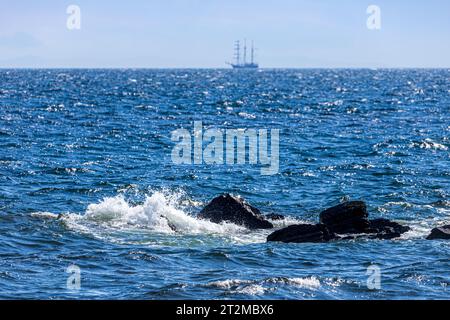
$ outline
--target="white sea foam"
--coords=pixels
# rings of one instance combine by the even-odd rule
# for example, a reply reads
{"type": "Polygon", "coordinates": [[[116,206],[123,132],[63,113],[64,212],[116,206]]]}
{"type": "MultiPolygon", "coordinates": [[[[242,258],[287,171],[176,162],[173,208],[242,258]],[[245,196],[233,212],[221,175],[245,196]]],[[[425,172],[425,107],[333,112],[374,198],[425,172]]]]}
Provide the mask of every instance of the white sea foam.
{"type": "Polygon", "coordinates": [[[48,212],[35,212],[30,214],[32,215],[30,216],[44,219],[54,219],[58,218],[59,215],[54,213],[48,212]]]}
{"type": "MultiPolygon", "coordinates": [[[[448,215],[443,217],[428,217],[423,219],[411,221],[405,221],[407,222],[399,221],[399,222],[409,226],[411,229],[410,231],[402,235],[400,239],[423,239],[427,237],[432,229],[436,227],[442,226],[448,224],[448,215]]],[[[437,209],[438,212],[443,209],[437,209]]]]}
{"type": "MultiPolygon", "coordinates": [[[[190,214],[189,209],[201,207],[202,203],[187,199],[180,194],[164,191],[154,193],[146,197],[142,204],[134,204],[122,194],[112,197],[105,198],[99,202],[88,205],[85,214],[67,213],[63,214],[43,213],[36,213],[32,215],[44,218],[58,219],[69,229],[99,238],[117,242],[130,242],[142,240],[134,240],[133,235],[147,237],[169,235],[190,235],[219,237],[227,241],[231,241],[235,243],[261,243],[266,242],[266,236],[274,230],[250,230],[232,223],[214,223],[207,220],[197,219],[195,215],[190,214]]],[[[276,229],[302,222],[294,218],[286,218],[288,219],[271,221],[276,229]]],[[[164,243],[178,243],[184,238],[176,237],[165,238],[164,243]]],[[[156,245],[160,240],[152,238],[147,241],[156,245]]],[[[194,242],[197,238],[187,237],[188,241],[194,242]]],[[[203,237],[199,242],[205,241],[203,237]]]]}
{"type": "Polygon", "coordinates": [[[394,219],[395,222],[409,226],[411,230],[403,234],[399,239],[406,240],[412,240],[423,239],[427,237],[432,229],[438,226],[448,224],[448,217],[450,214],[450,210],[447,201],[439,201],[439,203],[431,204],[417,204],[405,201],[390,201],[378,207],[378,211],[385,214],[391,211],[395,211],[399,209],[405,209],[406,212],[410,212],[412,208],[424,216],[414,219],[398,220],[394,219]]]}
{"type": "MultiPolygon", "coordinates": [[[[195,243],[204,241],[204,237],[200,240],[197,236],[212,236],[211,241],[217,236],[227,241],[238,243],[266,243],[266,238],[273,230],[252,230],[230,223],[223,223],[219,224],[197,218],[189,213],[188,208],[196,208],[201,207],[201,203],[190,200],[176,193],[160,192],[155,192],[150,195],[140,204],[134,204],[125,198],[123,194],[106,198],[99,202],[88,205],[85,214],[68,213],[58,214],[47,212],[34,212],[31,216],[43,219],[59,219],[68,229],[117,242],[135,242],[133,235],[141,236],[168,235],[163,243],[179,243],[183,238],[177,237],[172,239],[172,235],[193,235],[197,237],[187,237],[188,241],[195,243]]],[[[450,212],[448,206],[441,206],[437,211],[445,217],[426,218],[415,221],[397,221],[411,227],[411,231],[402,235],[401,239],[420,239],[426,237],[432,228],[445,222],[450,212]]],[[[268,220],[274,225],[274,231],[293,224],[310,223],[293,217],[287,217],[281,220],[268,220]]],[[[386,210],[393,206],[399,206],[407,208],[413,205],[406,202],[389,202],[379,208],[386,210]]],[[[152,238],[147,241],[153,244],[158,244],[160,239],[152,238]]]]}
{"type": "Polygon", "coordinates": [[[257,117],[253,114],[252,114],[244,112],[240,112],[237,114],[241,117],[248,119],[254,119],[257,117]]]}
{"type": "Polygon", "coordinates": [[[230,279],[210,282],[205,285],[207,287],[212,287],[234,293],[252,295],[258,295],[270,290],[276,289],[280,285],[290,286],[298,288],[313,290],[320,288],[321,284],[319,280],[315,277],[294,278],[280,277],[272,277],[266,279],[256,280],[230,279]]]}
{"type": "Polygon", "coordinates": [[[307,288],[311,288],[311,289],[315,288],[319,288],[321,284],[320,285],[320,281],[316,278],[314,277],[311,277],[307,278],[287,278],[287,283],[298,287],[307,288]]]}
{"type": "Polygon", "coordinates": [[[251,295],[260,295],[265,293],[268,289],[261,284],[257,281],[246,280],[232,279],[227,279],[229,280],[218,281],[207,283],[205,287],[211,287],[216,288],[227,291],[230,293],[238,294],[251,295]]]}
{"type": "Polygon", "coordinates": [[[447,146],[440,143],[434,141],[428,138],[420,142],[414,142],[410,144],[410,147],[418,147],[423,149],[427,149],[440,150],[444,151],[448,150],[448,147],[447,146]]]}
{"type": "Polygon", "coordinates": [[[163,233],[172,233],[176,232],[193,234],[206,233],[217,234],[236,233],[244,230],[246,228],[229,223],[216,224],[209,221],[198,219],[186,213],[161,192],[157,192],[147,197],[143,204],[139,205],[132,205],[121,195],[104,199],[99,203],[89,205],[84,216],[85,219],[99,223],[105,223],[111,226],[119,228],[124,227],[132,227],[148,229],[163,233]]]}
{"type": "Polygon", "coordinates": [[[287,216],[283,219],[276,220],[268,219],[267,220],[272,223],[275,229],[280,229],[291,225],[298,224],[305,224],[312,223],[304,220],[301,220],[297,218],[287,216]]]}
{"type": "Polygon", "coordinates": [[[214,287],[222,289],[230,289],[233,287],[241,285],[247,285],[252,283],[252,281],[248,280],[232,279],[228,279],[226,280],[216,281],[210,282],[205,285],[208,287],[214,287]]]}
{"type": "Polygon", "coordinates": [[[406,240],[421,239],[425,238],[430,232],[430,231],[433,227],[433,223],[430,223],[432,222],[425,220],[421,220],[423,221],[405,223],[411,228],[411,230],[401,235],[400,239],[406,240]]]}
{"type": "Polygon", "coordinates": [[[239,288],[232,293],[234,293],[250,295],[260,295],[264,294],[267,289],[260,285],[255,284],[251,284],[253,285],[246,286],[242,288],[239,288]]]}
{"type": "Polygon", "coordinates": [[[294,278],[280,277],[273,277],[261,280],[252,280],[232,279],[210,282],[206,286],[212,287],[216,287],[222,289],[230,289],[234,287],[245,285],[256,284],[282,284],[289,285],[306,288],[317,288],[321,286],[319,279],[313,276],[314,277],[303,277],[305,278],[298,277],[294,278]]]}

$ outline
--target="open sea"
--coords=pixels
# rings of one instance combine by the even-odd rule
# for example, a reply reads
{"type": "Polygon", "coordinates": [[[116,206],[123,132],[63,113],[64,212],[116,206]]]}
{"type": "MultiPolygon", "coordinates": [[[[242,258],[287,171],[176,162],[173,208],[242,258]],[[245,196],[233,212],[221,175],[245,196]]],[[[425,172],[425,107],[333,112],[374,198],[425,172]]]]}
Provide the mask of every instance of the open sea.
{"type": "Polygon", "coordinates": [[[0,299],[416,299],[450,299],[450,241],[425,241],[431,229],[450,222],[450,69],[379,69],[308,69],[243,71],[214,69],[153,70],[149,69],[55,69],[51,70],[1,69],[0,74],[0,299]],[[196,218],[196,214],[214,197],[225,192],[242,196],[264,213],[280,213],[289,217],[285,222],[276,222],[277,229],[292,223],[317,222],[320,211],[347,199],[367,201],[370,218],[387,218],[411,226],[412,230],[396,240],[358,240],[310,244],[265,243],[270,230],[254,231],[230,223],[216,224],[196,218]],[[279,129],[279,172],[274,175],[261,175],[260,166],[251,164],[174,164],[170,156],[176,142],[171,140],[172,130],[184,128],[193,134],[194,121],[201,121],[205,129],[279,129]],[[368,287],[374,265],[380,272],[380,289],[368,287]]]}

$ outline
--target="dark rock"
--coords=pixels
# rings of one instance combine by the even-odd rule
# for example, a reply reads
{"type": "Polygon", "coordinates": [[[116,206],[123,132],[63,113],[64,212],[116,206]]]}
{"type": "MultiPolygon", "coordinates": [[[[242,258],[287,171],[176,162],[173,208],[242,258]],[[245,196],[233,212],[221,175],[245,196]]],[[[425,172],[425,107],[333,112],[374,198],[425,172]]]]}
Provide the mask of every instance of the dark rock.
{"type": "Polygon", "coordinates": [[[395,222],[385,219],[380,219],[368,220],[368,214],[366,204],[361,201],[350,201],[328,209],[324,211],[320,214],[320,222],[326,225],[330,231],[339,234],[343,234],[347,235],[352,234],[357,234],[357,236],[344,238],[343,239],[366,237],[377,239],[391,239],[400,237],[404,233],[410,230],[409,226],[404,226],[395,222]]]}
{"type": "Polygon", "coordinates": [[[401,224],[382,218],[378,218],[380,219],[374,219],[369,221],[370,225],[369,229],[375,232],[381,232],[386,228],[392,228],[398,232],[400,233],[404,233],[410,231],[410,227],[401,225],[401,224]]]}
{"type": "Polygon", "coordinates": [[[411,228],[389,220],[380,218],[380,219],[369,220],[369,227],[360,233],[350,234],[346,234],[343,236],[337,236],[341,240],[351,240],[363,238],[376,239],[392,239],[400,237],[404,233],[408,232],[411,228]]]}
{"type": "Polygon", "coordinates": [[[267,219],[273,220],[275,221],[280,220],[284,220],[285,218],[285,216],[279,214],[271,213],[272,214],[268,214],[264,216],[267,219]]]}
{"type": "Polygon", "coordinates": [[[275,241],[289,243],[321,242],[326,242],[331,240],[335,238],[335,235],[329,231],[329,230],[325,225],[321,224],[312,225],[306,224],[299,225],[292,225],[274,232],[267,237],[267,241],[275,241]]]}
{"type": "Polygon", "coordinates": [[[431,233],[430,234],[426,239],[428,240],[443,239],[450,239],[450,225],[445,225],[447,226],[444,226],[432,229],[431,233]]]}
{"type": "Polygon", "coordinates": [[[167,220],[168,225],[171,230],[176,232],[177,230],[177,228],[174,224],[167,220]]]}
{"type": "Polygon", "coordinates": [[[326,210],[320,213],[320,222],[328,227],[331,232],[344,234],[349,233],[364,233],[369,227],[368,215],[366,205],[363,201],[351,201],[350,202],[346,202],[326,210]]]}
{"type": "Polygon", "coordinates": [[[391,239],[399,237],[404,233],[410,231],[410,227],[401,225],[401,224],[391,221],[387,219],[380,218],[380,219],[369,220],[369,229],[365,232],[375,234],[372,238],[385,239],[391,239]]]}
{"type": "MultiPolygon", "coordinates": [[[[312,225],[308,224],[294,225],[275,231],[267,237],[267,241],[294,242],[294,243],[311,242],[326,242],[332,240],[350,240],[362,238],[379,239],[391,239],[400,237],[402,234],[410,230],[409,226],[404,226],[398,223],[382,218],[378,219],[368,220],[368,213],[365,203],[361,201],[353,201],[341,204],[323,211],[320,215],[320,224],[312,225]]],[[[448,231],[450,239],[450,225],[448,231]]]]}
{"type": "Polygon", "coordinates": [[[244,226],[250,229],[264,229],[273,228],[273,226],[270,222],[266,220],[258,209],[248,204],[242,199],[229,194],[225,194],[215,198],[205,207],[204,207],[197,217],[209,220],[215,223],[229,222],[244,226]]]}
{"type": "Polygon", "coordinates": [[[369,227],[361,233],[337,235],[338,240],[354,240],[363,238],[374,239],[392,239],[400,237],[404,233],[409,231],[410,227],[402,225],[387,219],[376,219],[372,220],[369,220],[369,227]]]}

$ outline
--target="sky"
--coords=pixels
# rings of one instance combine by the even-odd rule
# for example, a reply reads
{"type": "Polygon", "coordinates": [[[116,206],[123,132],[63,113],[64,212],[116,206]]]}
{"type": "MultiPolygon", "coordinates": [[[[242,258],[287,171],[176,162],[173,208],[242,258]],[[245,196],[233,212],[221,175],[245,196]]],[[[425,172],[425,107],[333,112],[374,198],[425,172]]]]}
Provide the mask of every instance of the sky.
{"type": "Polygon", "coordinates": [[[130,68],[227,68],[225,61],[232,61],[234,41],[246,38],[249,43],[252,39],[257,49],[256,61],[264,68],[354,68],[431,67],[450,68],[450,0],[339,0],[131,0],[127,1],[85,0],[42,0],[38,1],[10,0],[0,0],[0,68],[22,67],[45,68],[71,67],[130,68]],[[70,17],[66,10],[71,4],[80,7],[80,29],[67,29],[67,21],[70,17]],[[380,29],[369,29],[366,22],[370,16],[367,12],[368,5],[377,5],[380,9],[380,29]]]}

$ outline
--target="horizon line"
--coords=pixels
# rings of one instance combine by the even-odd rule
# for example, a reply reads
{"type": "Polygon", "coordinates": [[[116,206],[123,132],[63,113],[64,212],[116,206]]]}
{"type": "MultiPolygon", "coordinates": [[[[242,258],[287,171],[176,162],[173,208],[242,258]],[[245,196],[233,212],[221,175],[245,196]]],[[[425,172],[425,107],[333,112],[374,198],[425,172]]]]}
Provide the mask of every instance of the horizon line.
{"type": "Polygon", "coordinates": [[[260,70],[286,70],[329,69],[351,69],[358,70],[365,69],[373,70],[406,69],[433,69],[437,70],[444,69],[450,69],[450,66],[431,66],[427,67],[401,66],[387,67],[389,66],[377,67],[368,67],[370,66],[354,67],[351,66],[347,67],[326,67],[322,66],[310,67],[264,67],[253,70],[236,70],[232,68],[222,67],[133,67],[129,66],[109,67],[104,67],[100,66],[96,67],[76,66],[41,67],[17,66],[5,67],[7,66],[0,66],[0,70],[23,69],[46,70],[69,69],[78,69],[82,70],[91,69],[106,70],[104,69],[119,70],[158,70],[227,70],[239,72],[254,72],[260,70]]]}

